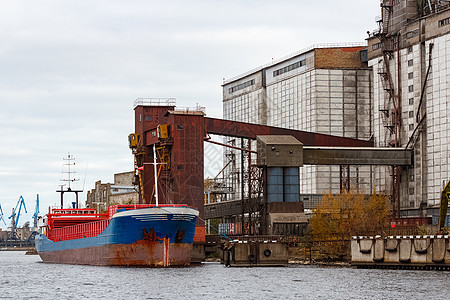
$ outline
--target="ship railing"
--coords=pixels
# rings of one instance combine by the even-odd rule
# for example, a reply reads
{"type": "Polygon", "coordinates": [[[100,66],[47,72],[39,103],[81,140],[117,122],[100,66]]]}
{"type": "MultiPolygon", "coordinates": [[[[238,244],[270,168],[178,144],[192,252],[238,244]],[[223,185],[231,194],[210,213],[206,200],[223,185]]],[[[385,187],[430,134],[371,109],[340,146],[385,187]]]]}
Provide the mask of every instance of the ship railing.
{"type": "MultiPolygon", "coordinates": [[[[122,204],[119,204],[115,205],[109,206],[108,211],[109,218],[113,218],[111,217],[116,213],[120,211],[125,211],[122,209],[129,210],[139,209],[148,208],[152,208],[156,207],[156,204],[125,204],[127,205],[122,204]]],[[[188,205],[184,204],[160,204],[159,207],[188,207],[188,205]]]]}
{"type": "Polygon", "coordinates": [[[84,238],[94,237],[103,232],[108,225],[110,220],[104,220],[86,223],[59,228],[49,230],[48,238],[51,240],[56,242],[84,238]]]}

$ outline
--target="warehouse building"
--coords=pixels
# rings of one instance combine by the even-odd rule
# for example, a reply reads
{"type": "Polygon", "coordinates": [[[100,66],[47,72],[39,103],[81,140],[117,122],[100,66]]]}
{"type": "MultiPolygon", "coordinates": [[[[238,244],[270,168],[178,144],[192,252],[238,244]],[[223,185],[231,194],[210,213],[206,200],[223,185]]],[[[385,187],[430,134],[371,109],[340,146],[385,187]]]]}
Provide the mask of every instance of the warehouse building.
{"type": "MultiPolygon", "coordinates": [[[[246,122],[353,138],[368,140],[373,136],[372,122],[373,108],[371,87],[372,73],[367,64],[367,52],[362,44],[347,44],[345,45],[317,45],[225,81],[223,85],[223,118],[229,120],[246,122]]],[[[300,199],[304,201],[305,208],[313,208],[324,192],[338,193],[342,187],[342,166],[305,166],[300,169],[300,199]]],[[[345,187],[359,190],[368,194],[373,188],[370,166],[350,166],[350,182],[344,182],[345,187]]],[[[224,171],[234,192],[234,197],[239,199],[239,153],[234,150],[225,150],[225,165],[231,166],[224,171]]],[[[239,146],[240,141],[227,138],[226,142],[234,146],[239,146]]]]}

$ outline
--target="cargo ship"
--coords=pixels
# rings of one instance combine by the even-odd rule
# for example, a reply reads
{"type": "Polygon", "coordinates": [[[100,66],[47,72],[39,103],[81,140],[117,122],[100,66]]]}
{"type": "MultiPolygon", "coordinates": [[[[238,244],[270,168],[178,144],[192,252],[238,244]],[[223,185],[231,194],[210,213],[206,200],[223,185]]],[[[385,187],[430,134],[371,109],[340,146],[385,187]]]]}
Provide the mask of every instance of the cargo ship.
{"type": "Polygon", "coordinates": [[[35,239],[36,250],[44,262],[74,264],[116,266],[140,266],[153,267],[188,266],[190,262],[197,220],[199,213],[197,209],[182,205],[165,204],[161,205],[146,204],[138,205],[115,205],[108,207],[108,214],[99,214],[93,209],[86,208],[56,209],[49,208],[49,212],[44,218],[44,223],[35,239]]]}

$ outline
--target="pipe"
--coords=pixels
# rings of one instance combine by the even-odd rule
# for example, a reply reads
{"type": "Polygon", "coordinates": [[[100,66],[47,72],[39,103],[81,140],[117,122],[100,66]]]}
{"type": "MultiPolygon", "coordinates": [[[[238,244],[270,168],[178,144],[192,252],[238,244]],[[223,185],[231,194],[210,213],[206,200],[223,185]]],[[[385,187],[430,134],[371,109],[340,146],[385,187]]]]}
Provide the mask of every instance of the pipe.
{"type": "Polygon", "coordinates": [[[158,192],[157,175],[157,170],[156,153],[156,144],[154,144],[153,147],[154,167],[155,186],[155,200],[156,206],[159,206],[158,199],[158,192]]]}
{"type": "Polygon", "coordinates": [[[405,150],[409,149],[408,148],[408,147],[412,141],[415,134],[418,129],[425,119],[426,118],[426,114],[425,114],[420,121],[416,126],[406,146],[405,145],[405,150]]]}
{"type": "Polygon", "coordinates": [[[430,43],[429,46],[429,64],[422,88],[420,100],[416,115],[416,122],[419,122],[419,118],[420,110],[422,104],[426,86],[427,81],[431,67],[432,54],[432,50],[434,45],[434,43],[430,43]]]}
{"type": "MultiPolygon", "coordinates": [[[[401,85],[401,70],[400,49],[400,37],[401,37],[400,33],[398,33],[397,38],[397,64],[398,94],[397,99],[398,103],[397,108],[395,114],[396,121],[395,126],[396,134],[395,132],[396,139],[396,143],[395,147],[398,147],[401,143],[401,132],[400,128],[401,124],[401,96],[402,92],[401,85]]],[[[395,103],[395,98],[394,101],[395,103]]]]}

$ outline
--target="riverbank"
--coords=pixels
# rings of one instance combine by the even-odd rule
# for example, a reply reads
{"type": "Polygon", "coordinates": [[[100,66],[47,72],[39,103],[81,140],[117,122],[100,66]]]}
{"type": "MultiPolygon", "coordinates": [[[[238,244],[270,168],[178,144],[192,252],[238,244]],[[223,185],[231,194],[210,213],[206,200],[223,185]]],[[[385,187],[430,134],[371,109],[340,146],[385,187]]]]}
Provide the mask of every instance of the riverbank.
{"type": "Polygon", "coordinates": [[[0,247],[0,251],[35,251],[35,247],[19,247],[14,246],[10,247],[0,247]]]}

